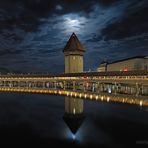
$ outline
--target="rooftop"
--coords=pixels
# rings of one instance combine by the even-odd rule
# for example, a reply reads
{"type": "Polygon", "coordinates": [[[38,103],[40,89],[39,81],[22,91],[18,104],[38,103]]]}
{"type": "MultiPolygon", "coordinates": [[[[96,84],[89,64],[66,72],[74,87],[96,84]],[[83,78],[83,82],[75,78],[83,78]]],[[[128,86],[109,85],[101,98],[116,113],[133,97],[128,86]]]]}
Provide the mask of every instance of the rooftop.
{"type": "Polygon", "coordinates": [[[115,61],[108,63],[111,64],[116,63],[129,60],[136,59],[143,59],[147,57],[145,56],[134,56],[136,57],[132,57],[128,58],[115,61]]]}
{"type": "Polygon", "coordinates": [[[72,34],[65,47],[64,48],[63,52],[72,51],[83,51],[84,53],[85,49],[84,48],[77,37],[75,33],[72,33],[72,34]]]}
{"type": "Polygon", "coordinates": [[[101,62],[100,65],[108,64],[112,64],[125,61],[129,60],[138,59],[147,59],[148,57],[148,56],[133,56],[135,57],[124,58],[126,59],[117,60],[112,62],[104,61],[101,62]]]}

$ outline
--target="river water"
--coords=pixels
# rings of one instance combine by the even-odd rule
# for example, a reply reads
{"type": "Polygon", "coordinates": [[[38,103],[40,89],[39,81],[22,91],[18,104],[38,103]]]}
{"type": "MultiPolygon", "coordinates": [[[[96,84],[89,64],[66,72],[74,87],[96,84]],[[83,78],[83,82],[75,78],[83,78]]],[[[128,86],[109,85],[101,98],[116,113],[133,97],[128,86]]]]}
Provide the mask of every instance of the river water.
{"type": "Polygon", "coordinates": [[[74,137],[65,123],[63,119],[64,111],[64,97],[40,94],[10,93],[2,93],[1,91],[0,96],[0,145],[13,145],[21,147],[25,145],[26,146],[30,146],[30,145],[42,147],[58,146],[83,147],[118,147],[137,146],[141,147],[144,146],[148,146],[148,107],[143,107],[136,105],[132,105],[119,103],[107,102],[91,101],[85,100],[85,110],[84,108],[85,119],[82,125],[74,137]]]}

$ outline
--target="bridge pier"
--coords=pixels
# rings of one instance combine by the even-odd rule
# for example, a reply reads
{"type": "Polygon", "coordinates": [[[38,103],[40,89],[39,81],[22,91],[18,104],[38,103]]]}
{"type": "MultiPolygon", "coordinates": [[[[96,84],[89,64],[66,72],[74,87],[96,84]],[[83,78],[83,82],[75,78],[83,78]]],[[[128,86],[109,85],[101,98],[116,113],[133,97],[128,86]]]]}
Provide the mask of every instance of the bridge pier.
{"type": "Polygon", "coordinates": [[[113,84],[115,85],[115,89],[114,93],[117,94],[118,90],[118,87],[116,82],[113,84]]]}
{"type": "Polygon", "coordinates": [[[141,95],[145,94],[144,93],[144,86],[142,84],[141,89],[141,95]]]}
{"type": "Polygon", "coordinates": [[[136,96],[139,96],[140,92],[140,88],[138,83],[136,83],[136,89],[135,87],[136,91],[136,96]]]}
{"type": "Polygon", "coordinates": [[[63,90],[67,89],[66,88],[66,82],[64,80],[62,84],[63,86],[63,90]]]}
{"type": "Polygon", "coordinates": [[[54,89],[57,89],[56,81],[54,81],[54,89]]]}
{"type": "Polygon", "coordinates": [[[87,82],[82,82],[83,86],[83,91],[86,92],[86,87],[85,83],[87,82]]]}
{"type": "Polygon", "coordinates": [[[98,81],[96,84],[96,92],[99,93],[100,93],[100,83],[98,81]]]}
{"type": "Polygon", "coordinates": [[[73,81],[73,91],[77,90],[76,89],[76,83],[77,82],[73,81]]]}

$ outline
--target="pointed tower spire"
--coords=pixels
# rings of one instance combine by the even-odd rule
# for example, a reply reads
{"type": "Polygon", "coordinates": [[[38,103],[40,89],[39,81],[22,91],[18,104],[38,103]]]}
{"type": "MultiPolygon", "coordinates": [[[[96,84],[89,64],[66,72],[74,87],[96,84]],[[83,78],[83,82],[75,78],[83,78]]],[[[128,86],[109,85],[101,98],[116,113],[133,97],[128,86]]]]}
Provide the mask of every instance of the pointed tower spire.
{"type": "Polygon", "coordinates": [[[74,32],[73,32],[65,47],[64,48],[63,52],[65,52],[72,51],[70,52],[78,51],[85,52],[85,50],[83,46],[82,45],[74,32]]]}
{"type": "Polygon", "coordinates": [[[84,114],[75,114],[77,115],[69,114],[65,113],[63,118],[65,122],[73,134],[77,134],[76,133],[82,124],[85,118],[84,114]]]}

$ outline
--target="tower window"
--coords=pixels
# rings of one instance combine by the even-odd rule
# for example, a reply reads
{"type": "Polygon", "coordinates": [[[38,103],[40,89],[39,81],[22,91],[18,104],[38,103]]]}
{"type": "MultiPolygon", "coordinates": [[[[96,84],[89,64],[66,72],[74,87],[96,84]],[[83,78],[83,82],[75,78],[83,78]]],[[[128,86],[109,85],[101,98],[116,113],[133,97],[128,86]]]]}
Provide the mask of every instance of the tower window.
{"type": "Polygon", "coordinates": [[[75,108],[73,108],[73,114],[75,114],[75,108]]]}

